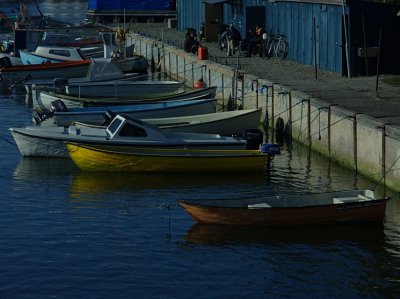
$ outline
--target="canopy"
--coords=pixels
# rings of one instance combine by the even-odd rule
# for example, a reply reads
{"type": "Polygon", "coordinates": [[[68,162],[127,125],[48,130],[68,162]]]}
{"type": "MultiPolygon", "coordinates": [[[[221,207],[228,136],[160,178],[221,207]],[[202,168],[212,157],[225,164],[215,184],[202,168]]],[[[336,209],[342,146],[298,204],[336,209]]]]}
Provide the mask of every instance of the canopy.
{"type": "Polygon", "coordinates": [[[114,79],[117,77],[123,77],[123,73],[122,72],[115,64],[111,59],[112,58],[97,58],[93,59],[92,57],[91,62],[86,78],[91,81],[97,81],[101,80],[114,79]]]}

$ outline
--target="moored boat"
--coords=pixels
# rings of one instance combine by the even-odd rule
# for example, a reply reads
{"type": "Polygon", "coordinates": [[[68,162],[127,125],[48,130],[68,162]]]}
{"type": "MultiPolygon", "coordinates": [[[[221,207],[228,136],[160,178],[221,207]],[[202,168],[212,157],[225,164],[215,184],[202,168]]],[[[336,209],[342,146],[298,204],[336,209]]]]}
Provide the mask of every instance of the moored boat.
{"type": "Polygon", "coordinates": [[[81,169],[87,171],[106,171],[129,172],[179,173],[211,173],[254,172],[263,173],[270,155],[259,150],[230,150],[222,149],[218,150],[198,149],[187,149],[183,146],[179,149],[158,149],[157,147],[145,150],[141,149],[115,147],[111,148],[97,145],[88,145],[68,142],[67,146],[70,155],[75,164],[81,169]]]}
{"type": "Polygon", "coordinates": [[[160,117],[148,119],[150,118],[143,119],[143,121],[156,125],[164,131],[169,132],[186,132],[209,133],[216,133],[222,135],[228,135],[241,134],[246,130],[253,129],[257,129],[261,121],[261,108],[257,109],[235,110],[233,111],[217,112],[205,114],[198,114],[186,116],[181,116],[160,118],[160,117]]]}
{"type": "Polygon", "coordinates": [[[234,225],[252,225],[281,226],[315,224],[327,224],[349,222],[378,221],[382,221],[385,215],[387,197],[376,198],[373,190],[363,189],[361,190],[352,190],[318,193],[277,196],[267,196],[248,198],[226,199],[213,199],[182,201],[178,202],[191,217],[196,221],[200,223],[234,225]]]}
{"type": "Polygon", "coordinates": [[[194,97],[188,99],[157,102],[141,103],[126,105],[104,106],[99,106],[80,108],[66,108],[59,100],[53,103],[53,108],[49,111],[45,113],[37,113],[34,117],[34,122],[38,124],[47,119],[54,117],[54,124],[58,126],[68,126],[73,124],[79,122],[91,125],[102,125],[107,121],[108,113],[121,114],[121,113],[138,118],[158,118],[180,116],[185,116],[197,114],[208,114],[215,113],[217,101],[214,97],[210,99],[204,98],[194,97]]]}
{"type": "MultiPolygon", "coordinates": [[[[43,45],[37,47],[35,51],[20,50],[20,55],[22,64],[26,65],[47,63],[51,62],[54,63],[70,61],[76,61],[92,59],[98,59],[100,58],[87,56],[80,48],[49,45],[43,45]]],[[[149,64],[147,60],[144,56],[138,55],[132,55],[131,57],[124,59],[113,59],[116,66],[124,73],[129,72],[136,72],[143,73],[148,70],[149,64]]],[[[104,56],[104,58],[111,58],[110,56],[104,56]]]]}
{"type": "Polygon", "coordinates": [[[195,90],[181,91],[171,95],[161,96],[144,96],[146,97],[132,95],[132,97],[126,98],[100,98],[92,97],[88,98],[80,97],[75,97],[49,91],[41,91],[39,96],[34,98],[34,100],[38,106],[49,108],[51,107],[51,103],[57,100],[62,100],[68,108],[77,107],[103,106],[116,105],[127,105],[140,103],[155,102],[186,99],[195,97],[200,98],[215,98],[217,87],[213,86],[195,90]]]}
{"type": "MultiPolygon", "coordinates": [[[[146,58],[142,55],[138,55],[134,54],[134,44],[130,45],[126,45],[126,40],[122,43],[116,40],[116,30],[101,30],[100,32],[103,42],[103,58],[112,58],[119,69],[123,72],[147,72],[149,64],[146,58]]],[[[31,64],[49,62],[57,62],[68,61],[85,60],[91,57],[85,54],[90,53],[87,48],[85,51],[73,45],[78,43],[64,43],[64,46],[60,46],[60,42],[55,44],[42,42],[34,51],[24,50],[20,50],[21,59],[23,64],[31,64]]],[[[88,42],[83,43],[87,46],[88,42]]],[[[82,44],[82,40],[78,45],[82,44]]],[[[95,52],[97,47],[96,46],[94,50],[95,52]]]]}
{"type": "Polygon", "coordinates": [[[65,93],[71,96],[80,97],[90,97],[105,98],[110,97],[127,98],[131,98],[133,93],[137,97],[159,97],[177,94],[181,93],[184,86],[183,82],[175,81],[157,81],[147,80],[145,81],[117,81],[95,82],[87,82],[71,83],[65,86],[65,93]]]}
{"type": "Polygon", "coordinates": [[[262,135],[257,136],[259,142],[248,142],[247,138],[222,136],[217,134],[183,133],[165,133],[156,127],[141,121],[129,119],[117,115],[106,129],[107,137],[99,139],[96,143],[78,142],[67,142],[67,147],[70,155],[75,164],[83,170],[90,171],[154,172],[182,173],[227,172],[263,172],[267,161],[275,154],[279,152],[278,146],[264,146],[260,150],[260,145],[262,141],[262,135]]]}
{"type": "MultiPolygon", "coordinates": [[[[246,136],[240,137],[228,137],[217,134],[173,133],[164,132],[152,125],[131,117],[122,114],[117,116],[108,127],[104,128],[77,125],[67,127],[45,126],[30,126],[23,128],[10,128],[10,132],[13,137],[22,156],[68,157],[68,154],[64,142],[78,142],[87,145],[95,144],[109,148],[113,148],[120,149],[124,147],[131,148],[140,152],[148,150],[152,151],[154,146],[157,150],[179,150],[183,149],[194,150],[201,150],[205,149],[212,150],[232,149],[237,150],[246,149],[255,143],[246,136]]],[[[261,132],[258,137],[250,136],[259,145],[262,139],[261,132]]]]}
{"type": "Polygon", "coordinates": [[[111,59],[103,58],[99,58],[97,59],[91,59],[90,66],[89,64],[88,70],[84,77],[64,78],[66,77],[48,79],[34,80],[32,79],[25,82],[25,88],[28,94],[32,94],[33,98],[34,97],[38,96],[35,94],[41,90],[63,90],[67,84],[72,84],[94,82],[115,81],[136,80],[140,79],[140,73],[124,73],[119,70],[111,59]]]}
{"type": "Polygon", "coordinates": [[[0,74],[3,82],[12,83],[23,80],[28,78],[33,79],[50,79],[58,77],[69,78],[78,77],[82,77],[86,76],[90,64],[90,60],[82,60],[80,61],[73,61],[54,63],[49,63],[29,65],[18,65],[0,68],[0,74]]]}

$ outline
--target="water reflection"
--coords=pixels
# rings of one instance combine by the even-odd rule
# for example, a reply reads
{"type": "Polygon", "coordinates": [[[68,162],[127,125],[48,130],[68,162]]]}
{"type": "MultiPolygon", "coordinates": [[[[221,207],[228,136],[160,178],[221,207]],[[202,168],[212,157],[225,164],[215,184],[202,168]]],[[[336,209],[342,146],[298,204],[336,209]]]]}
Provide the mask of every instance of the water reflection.
{"type": "Polygon", "coordinates": [[[379,222],[364,223],[343,225],[303,226],[292,227],[274,228],[255,226],[236,226],[220,225],[202,224],[196,223],[189,229],[185,237],[186,241],[195,244],[211,245],[218,246],[230,244],[261,244],[276,245],[282,243],[290,243],[323,244],[340,241],[364,244],[374,244],[374,246],[382,246],[384,243],[384,227],[383,222],[379,222]]]}
{"type": "Polygon", "coordinates": [[[386,250],[392,254],[398,257],[400,256],[400,199],[395,198],[389,201],[387,206],[386,213],[386,221],[385,232],[387,245],[386,250]]]}
{"type": "Polygon", "coordinates": [[[17,167],[14,172],[14,178],[21,180],[44,180],[42,179],[52,176],[63,176],[67,174],[71,174],[75,173],[79,171],[71,159],[59,158],[33,157],[22,157],[17,167]]]}
{"type": "Polygon", "coordinates": [[[235,174],[212,175],[212,174],[158,174],[122,173],[96,172],[82,172],[77,173],[73,178],[70,191],[73,193],[86,193],[99,194],[109,192],[125,190],[165,189],[199,188],[206,187],[213,187],[224,188],[254,185],[262,185],[266,182],[264,176],[257,174],[244,176],[235,174]]]}

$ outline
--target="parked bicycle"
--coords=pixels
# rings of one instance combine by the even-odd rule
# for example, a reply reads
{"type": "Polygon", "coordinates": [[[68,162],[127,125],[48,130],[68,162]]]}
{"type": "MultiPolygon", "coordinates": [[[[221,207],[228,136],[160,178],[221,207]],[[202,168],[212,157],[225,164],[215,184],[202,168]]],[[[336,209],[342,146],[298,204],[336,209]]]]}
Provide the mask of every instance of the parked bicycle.
{"type": "Polygon", "coordinates": [[[276,35],[271,35],[266,37],[265,42],[265,56],[268,58],[273,57],[277,58],[281,60],[282,59],[286,56],[286,40],[285,35],[281,34],[274,34],[276,35]]]}

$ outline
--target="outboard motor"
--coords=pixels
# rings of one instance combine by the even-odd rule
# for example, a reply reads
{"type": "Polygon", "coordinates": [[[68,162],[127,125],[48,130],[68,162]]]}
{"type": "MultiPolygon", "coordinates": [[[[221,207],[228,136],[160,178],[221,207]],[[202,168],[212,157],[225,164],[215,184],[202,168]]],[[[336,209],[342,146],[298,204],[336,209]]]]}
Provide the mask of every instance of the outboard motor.
{"type": "Polygon", "coordinates": [[[32,120],[34,124],[38,125],[42,122],[52,117],[53,117],[55,112],[68,112],[68,109],[62,100],[58,100],[51,102],[51,106],[50,109],[44,112],[43,113],[38,111],[33,117],[32,120]]]}
{"type": "Polygon", "coordinates": [[[51,106],[50,110],[54,115],[54,112],[68,112],[68,109],[63,101],[58,99],[58,100],[53,101],[51,102],[51,106]]]}
{"type": "Polygon", "coordinates": [[[36,125],[40,125],[40,123],[46,120],[47,118],[48,120],[48,114],[50,113],[43,113],[37,112],[32,118],[32,122],[36,125]]]}
{"type": "Polygon", "coordinates": [[[255,150],[259,149],[263,141],[263,133],[261,130],[257,129],[248,129],[244,131],[243,136],[246,139],[247,143],[247,149],[251,150],[255,150]]]}
{"type": "Polygon", "coordinates": [[[5,67],[5,68],[13,66],[12,65],[11,60],[8,56],[4,56],[0,58],[0,67],[5,67]]]}

